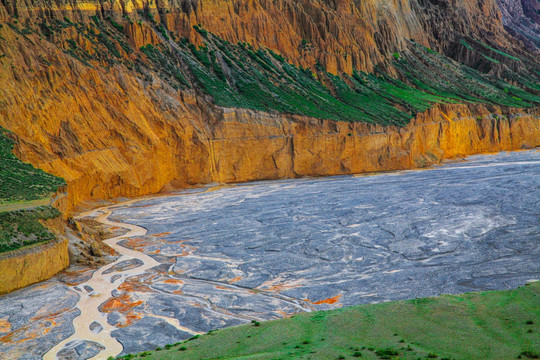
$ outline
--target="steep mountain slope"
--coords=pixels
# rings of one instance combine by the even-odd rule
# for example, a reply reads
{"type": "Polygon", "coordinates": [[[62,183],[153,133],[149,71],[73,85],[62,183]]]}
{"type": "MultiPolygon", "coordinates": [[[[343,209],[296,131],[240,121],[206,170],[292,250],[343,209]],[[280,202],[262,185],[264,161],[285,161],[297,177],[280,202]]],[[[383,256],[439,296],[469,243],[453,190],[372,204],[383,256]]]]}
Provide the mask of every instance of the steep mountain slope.
{"type": "Polygon", "coordinates": [[[258,179],[396,169],[426,165],[446,157],[538,145],[540,137],[538,109],[540,88],[539,54],[504,30],[496,0],[327,1],[260,0],[111,1],[5,1],[0,6],[0,125],[20,137],[16,151],[21,158],[67,180],[70,208],[84,200],[139,195],[156,192],[169,184],[177,186],[218,181],[242,181],[258,179]]]}
{"type": "Polygon", "coordinates": [[[529,50],[535,52],[540,46],[540,2],[533,0],[498,0],[503,17],[503,23],[506,29],[514,36],[522,40],[529,50]]]}
{"type": "MultiPolygon", "coordinates": [[[[0,12],[0,20],[4,22],[18,18],[29,24],[64,20],[87,23],[92,15],[105,19],[110,17],[117,24],[123,26],[131,44],[136,48],[158,41],[158,37],[138,20],[151,20],[161,24],[173,34],[200,44],[200,39],[192,27],[197,24],[231,43],[246,42],[258,48],[265,47],[275,50],[297,65],[313,67],[318,61],[331,73],[346,72],[350,75],[354,69],[371,73],[375,65],[387,62],[389,54],[405,50],[410,39],[458,60],[464,60],[454,49],[464,35],[485,41],[488,45],[521,53],[525,50],[503,28],[500,11],[494,0],[483,1],[461,0],[422,0],[391,2],[376,0],[365,1],[351,0],[298,0],[237,0],[233,1],[211,0],[141,1],[94,1],[53,2],[47,1],[5,1],[0,12]]],[[[505,13],[511,12],[512,16],[504,17],[509,21],[520,22],[521,11],[520,0],[501,0],[505,13]]]]}

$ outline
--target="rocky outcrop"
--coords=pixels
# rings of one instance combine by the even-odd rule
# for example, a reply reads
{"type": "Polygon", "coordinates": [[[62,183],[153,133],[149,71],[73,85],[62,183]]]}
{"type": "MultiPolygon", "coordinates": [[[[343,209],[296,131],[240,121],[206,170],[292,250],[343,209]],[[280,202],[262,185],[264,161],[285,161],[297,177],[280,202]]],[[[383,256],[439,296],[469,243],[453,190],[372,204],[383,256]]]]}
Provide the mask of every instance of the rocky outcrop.
{"type": "Polygon", "coordinates": [[[497,0],[501,10],[503,23],[506,29],[515,36],[523,41],[531,51],[536,52],[540,49],[540,3],[536,0],[497,0]]]}
{"type": "Polygon", "coordinates": [[[538,113],[530,114],[519,113],[491,115],[485,108],[479,108],[472,112],[465,106],[442,106],[434,108],[418,117],[405,128],[383,128],[339,122],[321,121],[310,119],[295,119],[291,122],[260,116],[256,121],[244,112],[236,111],[224,114],[225,120],[216,131],[216,137],[210,141],[213,171],[213,180],[221,182],[233,182],[273,178],[308,176],[321,176],[416,168],[437,163],[441,160],[479,153],[528,148],[540,145],[540,119],[538,113]],[[257,127],[243,125],[248,118],[250,123],[258,122],[257,127]]]}
{"type": "Polygon", "coordinates": [[[0,295],[19,289],[38,282],[46,280],[64,269],[69,265],[68,248],[67,241],[55,241],[27,248],[0,255],[0,288],[0,295]]]}
{"type": "MultiPolygon", "coordinates": [[[[405,128],[383,127],[364,124],[328,121],[296,116],[270,114],[238,109],[219,109],[185,96],[182,103],[169,97],[167,103],[155,103],[176,110],[167,113],[171,118],[152,112],[153,107],[143,102],[148,96],[138,96],[141,102],[135,103],[138,92],[146,93],[147,89],[135,87],[136,93],[127,92],[117,98],[110,93],[106,95],[110,103],[116,103],[115,114],[127,114],[116,119],[111,116],[98,117],[99,112],[72,112],[63,122],[56,122],[61,129],[52,130],[53,136],[45,130],[53,124],[52,120],[37,123],[31,134],[25,133],[26,126],[12,129],[26,139],[20,142],[18,154],[49,172],[64,177],[68,184],[68,208],[72,208],[84,200],[94,200],[125,196],[132,197],[158,192],[167,186],[182,187],[215,182],[234,182],[307,176],[320,176],[422,167],[444,159],[478,153],[534,147],[540,145],[540,115],[538,110],[531,111],[488,109],[481,106],[472,109],[465,105],[439,105],[420,115],[405,128]],[[77,149],[69,148],[75,138],[81,146],[77,149]],[[70,134],[62,133],[66,128],[71,129],[70,134]]],[[[82,109],[94,106],[81,100],[77,103],[82,109]]]]}
{"type": "MultiPolygon", "coordinates": [[[[330,1],[294,0],[246,0],[224,1],[220,0],[122,1],[52,1],[48,0],[26,1],[8,1],[0,3],[0,22],[16,19],[23,25],[58,21],[91,22],[90,17],[111,18],[121,26],[135,48],[159,41],[159,37],[139,19],[148,19],[164,25],[176,39],[183,37],[200,44],[200,37],[192,27],[198,24],[222,38],[234,43],[247,42],[257,47],[265,47],[279,52],[296,65],[312,68],[321,63],[330,73],[352,73],[353,69],[371,72],[378,63],[390,68],[391,53],[405,51],[409,39],[459,60],[455,47],[463,36],[480,39],[493,46],[510,50],[523,56],[527,56],[518,42],[503,29],[500,10],[495,0],[476,1],[468,0],[418,0],[391,2],[384,0],[334,0],[330,1]]],[[[504,4],[519,2],[518,0],[499,0],[503,9],[509,8],[504,4]]]]}
{"type": "MultiPolygon", "coordinates": [[[[146,195],[171,187],[183,187],[216,182],[232,182],[289,177],[329,175],[419,167],[456,156],[537,146],[540,142],[538,110],[514,110],[468,105],[436,105],[402,128],[323,120],[293,115],[216,107],[204,93],[193,88],[176,89],[151,71],[142,71],[140,46],[167,42],[165,36],[189,38],[192,44],[201,44],[201,34],[193,30],[192,25],[197,24],[231,42],[243,41],[273,49],[286,56],[288,61],[304,66],[313,66],[319,62],[330,72],[371,71],[376,64],[393,74],[388,61],[394,51],[404,50],[409,38],[466,62],[477,62],[462,52],[456,52],[456,45],[465,33],[528,59],[533,57],[502,28],[499,12],[494,0],[478,2],[462,0],[392,2],[377,0],[363,1],[221,0],[154,2],[123,1],[102,2],[58,1],[3,1],[0,5],[0,21],[11,21],[0,30],[0,125],[17,135],[16,153],[18,157],[66,180],[68,196],[62,200],[68,213],[82,201],[146,195]],[[110,51],[109,58],[97,58],[85,63],[75,51],[84,48],[91,56],[98,41],[110,51]],[[84,27],[86,23],[107,21],[107,27],[84,27]],[[169,31],[160,32],[158,22],[151,19],[160,21],[169,31]],[[54,32],[50,25],[54,23],[63,30],[54,32]]],[[[499,63],[506,59],[525,67],[526,62],[495,52],[500,59],[485,60],[499,63]]],[[[489,95],[492,88],[483,86],[481,91],[489,95]]]]}

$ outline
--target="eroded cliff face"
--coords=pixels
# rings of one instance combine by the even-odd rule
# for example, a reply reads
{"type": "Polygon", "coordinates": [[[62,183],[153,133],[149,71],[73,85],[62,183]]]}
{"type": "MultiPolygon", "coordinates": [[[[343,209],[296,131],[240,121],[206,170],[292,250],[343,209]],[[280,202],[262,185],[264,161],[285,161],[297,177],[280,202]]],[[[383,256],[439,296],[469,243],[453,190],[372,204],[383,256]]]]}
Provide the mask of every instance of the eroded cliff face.
{"type": "MultiPolygon", "coordinates": [[[[507,49],[515,53],[526,56],[520,43],[505,31],[501,19],[501,13],[495,0],[417,0],[397,1],[375,0],[237,0],[233,1],[213,0],[172,0],[146,1],[132,0],[94,1],[53,1],[48,0],[26,1],[7,1],[0,4],[0,22],[18,19],[21,24],[27,24],[55,20],[89,23],[91,16],[110,17],[123,26],[136,48],[159,41],[159,37],[139,19],[150,19],[164,25],[173,36],[189,38],[192,42],[201,44],[201,39],[192,26],[199,25],[231,43],[244,42],[275,50],[297,65],[313,68],[317,64],[321,64],[330,72],[336,74],[343,72],[351,74],[353,69],[371,72],[377,64],[391,68],[388,61],[392,53],[406,50],[409,38],[460,61],[459,41],[465,35],[483,40],[490,45],[507,49]]],[[[509,9],[505,4],[517,1],[500,0],[502,9],[509,9]]]]}
{"type": "MultiPolygon", "coordinates": [[[[133,1],[91,2],[1,2],[0,21],[9,21],[0,32],[0,125],[19,136],[15,151],[20,158],[65,179],[68,185],[66,211],[70,211],[83,201],[156,193],[169,186],[182,187],[215,182],[232,182],[289,177],[329,175],[421,167],[447,158],[482,152],[517,149],[540,145],[539,109],[512,110],[480,105],[436,105],[402,128],[322,120],[294,115],[216,107],[210,98],[194,88],[177,89],[158,76],[156,71],[136,72],[143,64],[138,47],[167,42],[165,36],[188,38],[193,44],[202,44],[202,36],[191,27],[197,24],[231,42],[245,41],[279,51],[289,61],[304,66],[313,66],[319,61],[329,72],[371,71],[377,63],[391,74],[396,71],[388,61],[389,53],[407,49],[408,37],[469,63],[476,63],[481,56],[471,57],[463,44],[456,50],[463,33],[485,39],[527,59],[534,57],[505,32],[494,1],[351,1],[269,1],[261,0],[243,1],[194,0],[150,3],[133,1]],[[100,46],[110,48],[110,59],[96,53],[96,41],[90,30],[78,31],[71,22],[90,23],[92,15],[109,21],[123,37],[116,44],[105,38],[100,46]],[[74,49],[83,49],[97,58],[89,62],[81,59],[74,49]],[[162,32],[150,18],[159,18],[169,31],[162,32]],[[53,32],[50,25],[55,21],[64,31],[53,32]],[[42,32],[31,30],[38,23],[42,32]]],[[[489,61],[501,68],[507,55],[498,54],[501,60],[489,61]]],[[[512,60],[517,68],[524,66],[522,60],[512,60]]]]}
{"type": "Polygon", "coordinates": [[[38,282],[40,282],[48,279],[69,266],[68,247],[67,241],[54,241],[49,243],[27,248],[6,254],[0,255],[0,286],[0,295],[2,295],[38,282]]]}
{"type": "Polygon", "coordinates": [[[133,197],[158,192],[168,185],[182,187],[215,182],[235,182],[305,176],[318,176],[413,168],[436,163],[442,159],[483,152],[518,149],[540,145],[540,115],[538,110],[504,110],[479,106],[472,109],[465,105],[439,105],[420,115],[407,126],[402,128],[320,120],[298,116],[273,114],[237,109],[222,109],[186,92],[178,92],[157,78],[148,86],[120,68],[107,73],[84,67],[79,62],[63,60],[43,71],[38,63],[24,74],[17,74],[7,69],[1,72],[2,76],[11,76],[10,80],[3,79],[3,83],[16,84],[13,88],[3,89],[10,111],[1,110],[0,125],[14,131],[20,138],[16,154],[48,172],[63,177],[68,183],[68,210],[83,201],[112,198],[123,196],[133,197]],[[26,82],[16,81],[16,77],[23,75],[26,82]],[[50,78],[50,82],[41,81],[42,76],[50,78]]]}
{"type": "Polygon", "coordinates": [[[536,53],[540,47],[540,3],[536,0],[497,0],[501,10],[503,23],[506,29],[514,36],[522,40],[529,50],[536,53]]]}

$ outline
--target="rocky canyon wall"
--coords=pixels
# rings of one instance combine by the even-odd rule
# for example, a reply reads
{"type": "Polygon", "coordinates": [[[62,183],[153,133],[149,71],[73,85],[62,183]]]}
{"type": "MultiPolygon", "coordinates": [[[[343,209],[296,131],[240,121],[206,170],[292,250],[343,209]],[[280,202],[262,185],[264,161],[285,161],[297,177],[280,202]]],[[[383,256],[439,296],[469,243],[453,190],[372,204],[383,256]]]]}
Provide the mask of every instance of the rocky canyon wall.
{"type": "Polygon", "coordinates": [[[497,0],[501,10],[503,23],[506,29],[513,35],[521,39],[530,51],[535,52],[540,48],[540,3],[536,0],[497,0]]]}
{"type": "Polygon", "coordinates": [[[67,241],[54,241],[49,243],[35,246],[0,255],[0,288],[0,295],[7,293],[50,278],[67,267],[69,266],[68,245],[67,241]]]}
{"type": "Polygon", "coordinates": [[[416,0],[398,1],[376,0],[239,0],[232,1],[214,0],[129,0],[95,1],[8,0],[0,3],[0,22],[17,20],[23,25],[54,21],[91,22],[90,17],[110,18],[124,27],[123,31],[130,36],[130,41],[137,49],[149,43],[158,43],[161,38],[139,19],[151,20],[162,24],[175,37],[184,37],[197,44],[202,44],[199,34],[193,29],[193,25],[199,25],[231,43],[245,42],[277,51],[294,64],[312,68],[317,64],[322,64],[329,73],[339,74],[343,72],[351,74],[354,69],[369,72],[377,65],[387,67],[391,72],[391,54],[405,50],[410,39],[460,61],[468,60],[456,50],[463,36],[480,39],[492,46],[503,48],[525,57],[530,55],[523,51],[523,44],[504,30],[499,5],[507,12],[514,7],[506,4],[520,1],[517,0],[488,0],[416,0]]]}
{"type": "MultiPolygon", "coordinates": [[[[476,2],[463,0],[369,1],[216,0],[156,2],[122,1],[103,2],[57,1],[10,1],[0,5],[0,82],[0,125],[17,135],[16,156],[65,179],[67,183],[66,211],[70,212],[83,201],[138,196],[158,192],[167,187],[183,187],[216,182],[233,182],[290,177],[331,175],[421,167],[448,158],[477,153],[540,146],[539,108],[519,110],[486,105],[459,105],[454,98],[417,115],[410,124],[402,128],[314,119],[297,115],[217,107],[208,95],[194,87],[176,88],[144,66],[144,57],[138,48],[148,44],[168,44],[170,53],[177,45],[164,36],[189,38],[190,44],[201,44],[201,35],[191,25],[198,24],[232,42],[245,41],[279,51],[290,62],[310,67],[319,62],[330,72],[370,71],[377,64],[393,73],[386,61],[392,51],[404,50],[409,37],[425,45],[470,62],[477,61],[453,50],[463,34],[481,37],[527,59],[534,57],[504,31],[494,0],[476,2]],[[110,51],[109,58],[95,57],[87,61],[78,57],[82,48],[92,57],[99,41],[101,47],[110,51]],[[107,26],[83,26],[91,21],[102,25],[106,20],[107,26]],[[161,32],[157,19],[170,30],[161,32]]],[[[494,53],[490,63],[500,66],[506,58],[518,70],[527,62],[507,54],[494,53]]],[[[488,95],[494,92],[494,87],[481,86],[480,91],[488,95]]],[[[505,83],[496,89],[502,94],[505,83]]],[[[530,84],[532,97],[536,84],[530,84]]]]}
{"type": "Polygon", "coordinates": [[[445,159],[473,154],[535,147],[540,145],[540,110],[504,110],[479,106],[472,108],[465,105],[439,105],[420,115],[404,128],[384,127],[355,123],[327,121],[297,116],[277,115],[238,109],[216,109],[211,113],[200,113],[196,115],[186,110],[197,108],[196,99],[184,99],[183,110],[192,117],[177,123],[156,119],[124,124],[127,128],[140,129],[131,133],[120,133],[115,122],[102,123],[99,129],[77,125],[60,125],[60,129],[71,128],[70,132],[62,133],[61,137],[85,138],[100,134],[101,148],[81,147],[76,154],[61,156],[50,153],[28,141],[21,141],[18,151],[21,157],[27,156],[48,172],[64,177],[68,184],[68,211],[84,200],[97,200],[124,196],[133,197],[158,192],[164,188],[178,188],[210,183],[229,183],[255,180],[333,175],[416,168],[433,164],[445,159]],[[202,125],[204,119],[212,120],[202,125]]]}
{"type": "Polygon", "coordinates": [[[427,166],[447,159],[473,154],[534,147],[540,144],[540,120],[538,112],[528,113],[515,112],[503,115],[496,109],[494,114],[481,107],[471,112],[467,106],[438,106],[419,116],[405,128],[379,127],[369,127],[364,125],[306,119],[285,119],[259,115],[255,120],[252,114],[236,111],[223,114],[225,119],[215,131],[215,137],[209,141],[210,148],[211,172],[214,181],[231,182],[288,177],[311,176],[322,176],[415,168],[427,166]],[[257,128],[245,124],[258,123],[257,128]]]}

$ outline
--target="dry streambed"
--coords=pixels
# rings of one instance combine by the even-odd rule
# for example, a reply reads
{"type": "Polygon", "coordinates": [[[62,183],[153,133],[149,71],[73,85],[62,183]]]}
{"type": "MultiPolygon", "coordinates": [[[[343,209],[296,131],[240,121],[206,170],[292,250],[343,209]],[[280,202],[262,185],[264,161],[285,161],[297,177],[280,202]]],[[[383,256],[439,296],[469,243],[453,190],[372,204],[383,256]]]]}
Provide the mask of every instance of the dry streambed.
{"type": "Polygon", "coordinates": [[[130,202],[87,214],[106,224],[129,229],[125,235],[107,240],[122,256],[119,260],[92,273],[89,269],[73,269],[59,277],[0,298],[0,358],[47,359],[87,359],[152,349],[221,327],[236,325],[255,319],[272,319],[302,312],[358,304],[480,290],[514,288],[540,276],[537,259],[540,253],[540,216],[538,209],[540,178],[540,151],[472,157],[469,162],[449,164],[428,170],[382,174],[374,176],[340,177],[255,183],[130,202]]]}

